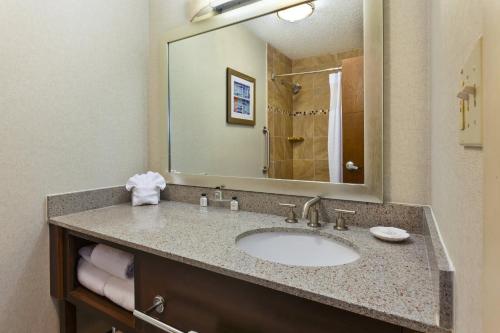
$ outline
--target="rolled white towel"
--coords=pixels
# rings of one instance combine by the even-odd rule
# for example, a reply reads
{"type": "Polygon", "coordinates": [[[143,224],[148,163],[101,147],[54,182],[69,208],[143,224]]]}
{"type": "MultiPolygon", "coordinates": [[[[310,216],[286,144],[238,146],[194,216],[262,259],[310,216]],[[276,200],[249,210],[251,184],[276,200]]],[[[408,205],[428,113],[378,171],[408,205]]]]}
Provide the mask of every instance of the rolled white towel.
{"type": "Polygon", "coordinates": [[[111,276],[106,283],[104,287],[104,295],[110,300],[116,304],[130,311],[133,311],[135,307],[134,288],[134,279],[123,279],[111,276]]]}
{"type": "Polygon", "coordinates": [[[80,248],[78,252],[80,256],[89,262],[91,262],[91,255],[96,245],[94,244],[95,245],[90,245],[80,248]]]}
{"type": "Polygon", "coordinates": [[[80,284],[97,294],[104,296],[104,290],[105,286],[111,275],[104,271],[96,267],[85,259],[81,258],[78,263],[77,272],[77,278],[80,284]]]}
{"type": "Polygon", "coordinates": [[[90,260],[93,265],[114,276],[123,279],[132,278],[134,274],[134,256],[127,252],[107,246],[103,244],[98,244],[94,249],[91,254],[90,260]]]}

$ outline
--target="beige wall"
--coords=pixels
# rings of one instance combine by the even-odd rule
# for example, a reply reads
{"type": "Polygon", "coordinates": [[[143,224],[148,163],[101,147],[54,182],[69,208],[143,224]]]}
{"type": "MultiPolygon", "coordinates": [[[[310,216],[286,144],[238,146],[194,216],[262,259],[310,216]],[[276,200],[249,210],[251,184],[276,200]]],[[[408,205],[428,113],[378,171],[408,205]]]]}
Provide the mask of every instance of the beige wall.
{"type": "MultiPolygon", "coordinates": [[[[160,135],[161,126],[159,125],[161,121],[161,105],[164,95],[161,91],[161,64],[162,53],[165,49],[162,41],[167,32],[171,29],[188,23],[186,6],[187,0],[149,0],[150,10],[150,23],[149,27],[150,39],[149,74],[148,101],[149,112],[148,115],[149,151],[156,151],[155,148],[163,145],[159,142],[164,136],[160,135]]],[[[149,168],[156,170],[161,171],[161,158],[160,154],[149,154],[149,168]]]]}
{"type": "Polygon", "coordinates": [[[146,159],[146,134],[145,111],[147,106],[148,4],[142,1],[122,0],[45,0],[5,0],[1,2],[0,19],[0,184],[0,218],[2,231],[0,235],[0,325],[2,332],[59,332],[55,309],[49,294],[48,235],[44,207],[46,194],[123,184],[129,175],[144,170],[146,159]]]}
{"type": "Polygon", "coordinates": [[[262,130],[266,123],[266,43],[245,27],[239,24],[169,44],[169,80],[171,125],[171,143],[172,169],[181,172],[196,174],[204,173],[212,175],[247,177],[265,177],[261,170],[265,164],[265,139],[262,130]],[[228,124],[226,120],[226,71],[228,67],[247,75],[255,79],[255,126],[228,124]]]}
{"type": "Polygon", "coordinates": [[[484,84],[485,88],[484,93],[484,197],[484,266],[483,293],[483,333],[498,333],[500,326],[499,310],[500,306],[500,266],[499,262],[500,250],[500,225],[499,221],[500,211],[500,130],[500,45],[498,41],[500,34],[500,21],[498,17],[500,10],[500,2],[496,0],[483,0],[484,30],[484,84]]]}
{"type": "Polygon", "coordinates": [[[428,85],[429,79],[428,60],[429,48],[428,33],[428,0],[389,0],[384,2],[384,192],[385,200],[404,203],[425,204],[430,204],[430,120],[428,100],[429,96],[428,85]]]}
{"type": "Polygon", "coordinates": [[[480,3],[467,0],[432,0],[431,11],[431,101],[432,145],[431,151],[432,167],[432,207],[448,250],[456,269],[455,280],[455,333],[482,332],[481,319],[481,295],[482,245],[483,165],[483,150],[466,148],[458,144],[457,108],[458,102],[456,96],[460,81],[460,70],[482,31],[482,15],[480,3]]]}
{"type": "MultiPolygon", "coordinates": [[[[430,203],[430,126],[428,106],[428,92],[425,84],[428,80],[428,37],[426,33],[428,25],[427,17],[427,1],[389,0],[385,2],[384,22],[385,34],[385,71],[384,87],[385,91],[384,132],[385,201],[425,204],[430,203]]],[[[161,98],[159,68],[160,68],[161,40],[166,31],[180,25],[188,23],[185,12],[185,0],[172,1],[150,0],[151,16],[150,35],[151,49],[149,105],[150,109],[149,121],[151,138],[149,146],[157,148],[159,135],[157,124],[161,98]]],[[[152,155],[150,159],[150,168],[159,168],[161,157],[152,155]]]]}

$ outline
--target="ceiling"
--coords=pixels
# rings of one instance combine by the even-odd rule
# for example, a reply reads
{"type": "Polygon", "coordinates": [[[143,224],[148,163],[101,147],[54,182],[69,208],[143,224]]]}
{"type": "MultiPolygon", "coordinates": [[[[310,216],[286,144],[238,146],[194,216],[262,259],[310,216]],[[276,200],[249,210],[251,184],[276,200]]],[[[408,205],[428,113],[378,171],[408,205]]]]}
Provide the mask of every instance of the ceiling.
{"type": "Polygon", "coordinates": [[[295,23],[286,22],[278,18],[276,14],[269,15],[243,23],[260,38],[264,40],[293,60],[330,53],[337,53],[354,49],[359,49],[363,47],[363,0],[314,0],[315,8],[313,15],[306,19],[295,23]]]}
{"type": "MultiPolygon", "coordinates": [[[[363,0],[317,0],[313,2],[316,8],[312,16],[302,21],[291,23],[279,19],[275,13],[243,23],[247,27],[263,40],[271,44],[291,59],[298,59],[330,53],[336,53],[363,48],[363,0]]],[[[179,8],[178,12],[187,11],[188,0],[172,0],[171,5],[179,8]]]]}

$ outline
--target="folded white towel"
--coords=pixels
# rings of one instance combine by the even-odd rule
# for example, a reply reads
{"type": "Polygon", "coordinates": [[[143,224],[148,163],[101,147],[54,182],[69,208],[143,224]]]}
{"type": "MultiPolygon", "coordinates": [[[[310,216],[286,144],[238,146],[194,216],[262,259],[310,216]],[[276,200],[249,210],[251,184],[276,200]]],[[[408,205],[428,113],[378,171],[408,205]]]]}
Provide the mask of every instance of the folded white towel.
{"type": "Polygon", "coordinates": [[[134,288],[134,279],[122,279],[111,276],[105,285],[104,290],[104,295],[113,302],[118,305],[130,311],[133,311],[135,307],[134,288]]]}
{"type": "Polygon", "coordinates": [[[97,294],[104,296],[104,289],[106,284],[108,280],[111,276],[106,272],[96,267],[85,259],[81,258],[78,263],[77,274],[77,279],[83,286],[97,294]]]}
{"type": "Polygon", "coordinates": [[[90,261],[93,265],[114,276],[120,278],[125,279],[133,277],[134,273],[134,256],[131,254],[121,250],[113,248],[103,244],[96,245],[91,254],[90,261]]]}
{"type": "Polygon", "coordinates": [[[126,184],[126,188],[128,191],[132,191],[132,205],[135,206],[147,204],[158,204],[160,200],[160,190],[164,190],[166,186],[165,179],[158,173],[152,172],[150,171],[145,174],[137,174],[130,178],[126,184]]]}

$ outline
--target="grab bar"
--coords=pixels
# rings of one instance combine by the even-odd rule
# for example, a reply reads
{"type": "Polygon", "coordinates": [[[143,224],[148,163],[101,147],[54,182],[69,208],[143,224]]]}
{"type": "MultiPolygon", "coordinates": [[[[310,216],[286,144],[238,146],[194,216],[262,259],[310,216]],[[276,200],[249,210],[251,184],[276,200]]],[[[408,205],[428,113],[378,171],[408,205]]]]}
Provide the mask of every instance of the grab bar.
{"type": "Polygon", "coordinates": [[[266,137],[265,152],[266,150],[266,163],[262,171],[264,174],[268,173],[270,166],[270,158],[271,160],[270,153],[270,132],[268,128],[264,126],[263,131],[263,133],[266,137]]]}
{"type": "MultiPolygon", "coordinates": [[[[181,331],[154,318],[149,316],[146,314],[154,310],[159,313],[163,313],[165,306],[165,302],[164,298],[160,296],[156,296],[151,307],[147,309],[143,312],[136,310],[133,311],[133,316],[144,321],[145,322],[168,333],[185,333],[181,331]]],[[[190,333],[196,333],[198,332],[192,331],[187,332],[190,333]]]]}

